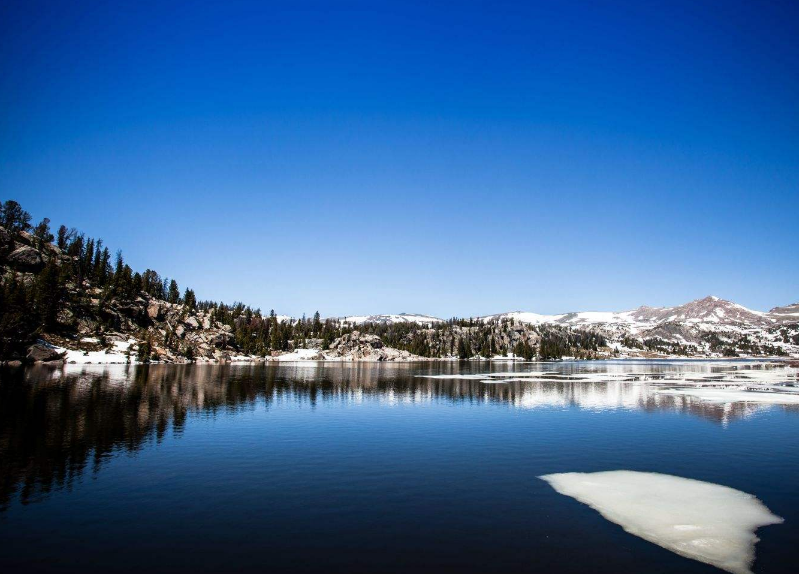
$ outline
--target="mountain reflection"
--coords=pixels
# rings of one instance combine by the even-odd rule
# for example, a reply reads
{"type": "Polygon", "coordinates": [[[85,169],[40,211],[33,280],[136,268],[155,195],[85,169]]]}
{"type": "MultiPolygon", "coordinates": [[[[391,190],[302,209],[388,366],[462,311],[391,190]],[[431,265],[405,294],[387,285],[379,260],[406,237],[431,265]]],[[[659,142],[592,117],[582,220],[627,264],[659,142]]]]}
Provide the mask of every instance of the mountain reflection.
{"type": "Polygon", "coordinates": [[[439,401],[505,404],[512,408],[638,409],[644,411],[676,411],[694,414],[722,424],[768,407],[742,404],[722,405],[703,402],[689,397],[656,394],[649,385],[625,382],[517,381],[490,385],[474,379],[446,379],[418,377],[420,373],[457,373],[458,365],[421,365],[327,364],[318,366],[210,365],[95,366],[37,367],[0,374],[0,509],[6,509],[16,495],[23,504],[39,499],[54,489],[67,488],[89,468],[96,473],[104,461],[117,452],[134,452],[170,433],[181,434],[188,416],[194,413],[206,416],[228,415],[262,402],[267,407],[288,401],[314,406],[320,402],[333,401],[354,403],[368,400],[387,405],[439,401]]]}

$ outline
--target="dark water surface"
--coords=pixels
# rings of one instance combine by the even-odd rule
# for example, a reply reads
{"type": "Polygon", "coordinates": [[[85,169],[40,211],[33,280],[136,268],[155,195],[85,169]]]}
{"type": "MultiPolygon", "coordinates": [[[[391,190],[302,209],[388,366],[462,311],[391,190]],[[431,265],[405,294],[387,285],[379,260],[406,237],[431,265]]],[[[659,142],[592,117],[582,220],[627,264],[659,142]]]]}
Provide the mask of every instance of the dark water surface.
{"type": "Polygon", "coordinates": [[[61,369],[40,368],[0,373],[0,572],[612,572],[719,572],[714,568],[679,556],[629,534],[588,507],[559,494],[536,476],[549,473],[625,469],[666,473],[725,485],[756,495],[786,523],[759,529],[755,572],[799,572],[799,410],[776,406],[717,405],[652,393],[646,384],[607,382],[517,382],[487,385],[477,380],[421,378],[415,375],[514,369],[597,372],[711,370],[711,363],[593,363],[502,366],[437,363],[396,365],[346,364],[263,366],[71,366],[61,369]]]}

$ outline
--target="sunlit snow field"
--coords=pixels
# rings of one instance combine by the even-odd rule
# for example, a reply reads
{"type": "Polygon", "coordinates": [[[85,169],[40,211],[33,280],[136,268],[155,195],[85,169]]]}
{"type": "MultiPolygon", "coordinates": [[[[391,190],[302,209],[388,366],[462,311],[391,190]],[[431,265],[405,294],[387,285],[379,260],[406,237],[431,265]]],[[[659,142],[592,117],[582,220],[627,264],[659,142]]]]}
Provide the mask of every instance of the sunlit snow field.
{"type": "Polygon", "coordinates": [[[73,365],[0,373],[0,572],[54,571],[109,572],[171,571],[186,572],[717,572],[793,572],[799,560],[799,407],[796,369],[780,364],[740,361],[614,361],[510,364],[465,363],[365,364],[282,363],[278,365],[182,366],[73,365]]]}

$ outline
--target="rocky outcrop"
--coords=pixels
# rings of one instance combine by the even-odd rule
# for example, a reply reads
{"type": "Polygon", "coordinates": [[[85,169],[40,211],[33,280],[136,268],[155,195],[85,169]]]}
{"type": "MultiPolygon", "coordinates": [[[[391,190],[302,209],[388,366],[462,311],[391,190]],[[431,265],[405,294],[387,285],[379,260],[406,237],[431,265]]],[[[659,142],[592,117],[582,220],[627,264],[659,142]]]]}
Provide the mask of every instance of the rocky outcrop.
{"type": "Polygon", "coordinates": [[[28,246],[20,246],[9,254],[7,258],[8,264],[17,270],[27,272],[39,272],[44,266],[44,262],[40,253],[32,247],[28,246]]]}
{"type": "Polygon", "coordinates": [[[27,362],[31,363],[40,362],[47,362],[63,360],[65,353],[59,351],[48,344],[42,343],[38,343],[29,347],[26,357],[27,362]]]}
{"type": "Polygon", "coordinates": [[[358,331],[354,331],[337,339],[330,345],[330,349],[334,351],[340,351],[344,353],[348,353],[360,349],[370,349],[368,350],[381,349],[383,346],[383,342],[378,336],[369,334],[363,334],[358,331]]]}
{"type": "Polygon", "coordinates": [[[365,334],[358,331],[354,331],[337,339],[331,343],[329,350],[323,353],[325,359],[376,361],[399,361],[422,360],[422,358],[408,352],[384,346],[383,342],[378,336],[371,334],[365,334]]]}
{"type": "Polygon", "coordinates": [[[148,316],[151,320],[160,321],[164,319],[165,314],[164,310],[164,306],[159,301],[155,300],[151,300],[147,305],[146,312],[148,316]]]}

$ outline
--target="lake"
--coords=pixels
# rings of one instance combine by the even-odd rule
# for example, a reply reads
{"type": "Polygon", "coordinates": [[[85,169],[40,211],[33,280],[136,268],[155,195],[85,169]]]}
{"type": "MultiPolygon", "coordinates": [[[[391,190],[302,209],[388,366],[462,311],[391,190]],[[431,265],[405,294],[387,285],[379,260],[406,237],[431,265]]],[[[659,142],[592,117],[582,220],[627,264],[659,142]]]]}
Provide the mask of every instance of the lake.
{"type": "Polygon", "coordinates": [[[554,473],[629,470],[663,473],[725,485],[754,495],[785,522],[759,529],[754,572],[796,572],[799,557],[799,405],[721,403],[656,392],[659,375],[707,376],[722,370],[761,369],[758,364],[702,361],[612,361],[509,364],[440,362],[397,364],[347,363],[260,365],[68,365],[60,368],[38,367],[0,373],[0,570],[4,572],[509,572],[720,572],[712,566],[686,558],[630,534],[589,507],[557,492],[538,476],[554,473]],[[501,376],[507,373],[540,373],[528,379],[501,376]]]}

